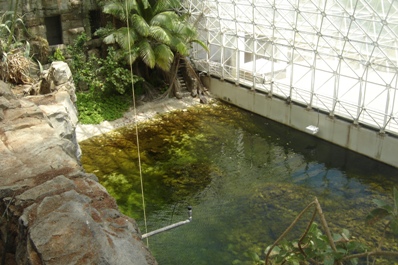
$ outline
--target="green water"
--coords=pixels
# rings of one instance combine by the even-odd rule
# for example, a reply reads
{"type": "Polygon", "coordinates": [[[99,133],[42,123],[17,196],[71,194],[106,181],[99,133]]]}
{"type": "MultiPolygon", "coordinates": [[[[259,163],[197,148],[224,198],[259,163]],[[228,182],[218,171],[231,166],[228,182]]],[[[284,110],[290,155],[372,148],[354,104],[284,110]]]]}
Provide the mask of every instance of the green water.
{"type": "MultiPolygon", "coordinates": [[[[187,205],[193,205],[193,219],[191,223],[149,238],[149,246],[160,265],[213,264],[259,264],[256,260],[264,258],[264,249],[275,241],[302,209],[316,197],[321,204],[332,231],[337,232],[346,227],[359,239],[374,245],[381,235],[381,227],[367,227],[364,223],[366,215],[374,206],[372,199],[392,200],[392,186],[398,186],[398,170],[379,163],[258,116],[219,102],[217,106],[195,107],[185,111],[174,112],[139,126],[140,153],[144,183],[148,232],[187,218],[187,205]]],[[[95,173],[106,188],[117,200],[121,211],[135,219],[145,233],[135,131],[132,126],[81,143],[83,154],[82,161],[86,171],[95,173]]],[[[290,238],[296,238],[301,234],[304,221],[290,234],[290,238]]],[[[391,239],[384,244],[388,248],[394,247],[395,243],[391,239]]],[[[305,221],[309,220],[310,216],[305,216],[305,221]]]]}

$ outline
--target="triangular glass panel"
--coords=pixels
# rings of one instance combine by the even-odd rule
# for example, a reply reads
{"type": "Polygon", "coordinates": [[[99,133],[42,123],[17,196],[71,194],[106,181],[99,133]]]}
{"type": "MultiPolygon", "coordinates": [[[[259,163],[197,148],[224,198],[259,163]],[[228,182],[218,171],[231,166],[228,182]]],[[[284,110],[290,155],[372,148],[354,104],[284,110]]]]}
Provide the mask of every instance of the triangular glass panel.
{"type": "Polygon", "coordinates": [[[289,29],[277,28],[274,31],[274,42],[280,44],[288,46],[293,45],[293,41],[294,33],[292,30],[289,29]]]}
{"type": "Polygon", "coordinates": [[[224,46],[228,48],[237,48],[237,40],[236,35],[224,34],[224,46]]]}
{"type": "Polygon", "coordinates": [[[312,51],[308,51],[299,49],[295,49],[292,56],[293,56],[293,63],[296,64],[307,67],[311,67],[313,63],[313,60],[314,54],[312,51]]]}
{"type": "Polygon", "coordinates": [[[310,32],[315,33],[319,31],[322,19],[322,16],[319,14],[307,12],[301,11],[303,12],[298,13],[297,16],[297,30],[300,31],[310,32]]]}
{"type": "Polygon", "coordinates": [[[351,21],[346,17],[334,16],[328,16],[323,20],[322,24],[322,28],[321,31],[322,35],[332,36],[335,37],[342,38],[347,35],[351,21]]]}
{"type": "Polygon", "coordinates": [[[333,54],[323,53],[318,53],[317,55],[316,64],[316,68],[320,70],[322,70],[326,72],[332,72],[330,73],[336,72],[339,64],[339,61],[337,57],[329,56],[329,55],[333,54]]]}
{"type": "Polygon", "coordinates": [[[353,21],[349,30],[349,34],[348,36],[350,40],[354,40],[361,43],[373,43],[373,39],[371,38],[370,37],[366,31],[366,29],[363,29],[360,24],[356,21],[353,21]]]}
{"type": "Polygon", "coordinates": [[[304,32],[297,32],[295,35],[295,42],[294,44],[297,49],[308,50],[306,51],[313,50],[314,50],[315,46],[315,44],[318,38],[315,34],[304,32]]]}
{"type": "Polygon", "coordinates": [[[205,26],[205,29],[207,29],[211,31],[213,30],[214,31],[220,31],[221,26],[220,21],[216,18],[209,18],[205,21],[207,22],[205,26]]]}
{"type": "Polygon", "coordinates": [[[364,99],[364,106],[365,108],[375,110],[379,112],[385,112],[385,108],[388,97],[389,90],[385,86],[377,85],[369,83],[367,83],[366,87],[366,91],[364,99]]]}
{"type": "Polygon", "coordinates": [[[334,93],[334,89],[335,83],[336,82],[335,75],[332,73],[324,72],[326,71],[315,70],[314,77],[314,92],[318,94],[322,94],[324,96],[333,97],[334,93]]]}
{"type": "Polygon", "coordinates": [[[234,20],[235,18],[235,5],[229,2],[230,3],[224,3],[226,2],[220,3],[222,2],[218,3],[218,7],[219,14],[217,15],[221,18],[234,20]]]}
{"type": "Polygon", "coordinates": [[[319,54],[324,54],[328,57],[338,57],[340,53],[341,55],[341,50],[344,45],[344,40],[340,38],[335,38],[328,36],[321,35],[323,36],[319,38],[318,42],[318,46],[317,51],[318,49],[319,54]]]}
{"type": "Polygon", "coordinates": [[[300,65],[296,65],[293,67],[293,71],[292,73],[293,75],[292,86],[297,87],[303,88],[304,89],[308,89],[309,85],[310,83],[311,85],[312,69],[308,67],[298,66],[300,65]]]}
{"type": "Polygon", "coordinates": [[[220,32],[218,31],[209,31],[209,37],[208,35],[209,43],[217,45],[222,45],[222,36],[220,32]]]}
{"type": "Polygon", "coordinates": [[[381,71],[379,66],[374,64],[370,64],[368,68],[366,74],[366,81],[367,79],[368,83],[375,84],[380,84],[385,86],[391,82],[392,81],[387,79],[390,79],[394,76],[387,74],[385,74],[381,71]]]}
{"type": "Polygon", "coordinates": [[[292,50],[289,46],[281,44],[277,44],[273,46],[273,59],[280,61],[289,62],[291,62],[292,58],[291,59],[292,50]]]}
{"type": "Polygon", "coordinates": [[[271,25],[272,23],[273,13],[273,9],[269,7],[260,7],[256,6],[253,11],[254,11],[254,16],[253,20],[255,24],[271,25]]]}
{"type": "Polygon", "coordinates": [[[339,78],[339,82],[340,84],[344,84],[344,86],[339,86],[338,92],[338,96],[339,100],[349,102],[353,104],[358,104],[359,95],[360,95],[361,82],[358,80],[352,78],[348,78],[344,76],[340,76],[339,78]]]}
{"type": "Polygon", "coordinates": [[[348,41],[344,43],[344,50],[342,51],[342,55],[345,59],[356,62],[363,63],[367,61],[368,57],[364,55],[361,51],[364,50],[370,52],[369,47],[365,44],[353,41],[348,41]]]}
{"type": "Polygon", "coordinates": [[[236,19],[241,22],[252,22],[253,20],[253,16],[252,18],[253,12],[253,7],[250,5],[239,4],[237,5],[236,6],[236,19]]]}

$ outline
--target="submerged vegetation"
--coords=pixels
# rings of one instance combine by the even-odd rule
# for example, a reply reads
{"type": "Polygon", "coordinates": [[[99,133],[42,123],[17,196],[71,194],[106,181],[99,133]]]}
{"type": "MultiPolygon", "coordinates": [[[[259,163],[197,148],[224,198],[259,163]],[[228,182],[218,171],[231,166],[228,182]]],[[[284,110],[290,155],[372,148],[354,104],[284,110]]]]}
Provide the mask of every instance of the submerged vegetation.
{"type": "MultiPolygon", "coordinates": [[[[269,150],[261,150],[264,160],[256,164],[256,157],[245,155],[246,149],[256,149],[255,145],[245,148],[239,122],[248,127],[253,126],[230,109],[220,109],[211,113],[217,117],[217,111],[229,113],[230,117],[219,117],[216,127],[227,119],[233,122],[231,131],[237,130],[233,153],[236,157],[223,157],[229,139],[222,139],[225,131],[208,136],[195,130],[208,125],[202,123],[189,112],[174,113],[160,119],[161,126],[149,123],[141,126],[143,172],[151,189],[147,189],[148,203],[153,211],[171,203],[178,203],[186,198],[200,197],[213,191],[208,187],[217,188],[217,179],[226,178],[232,172],[237,172],[238,180],[249,170],[266,175],[272,182],[259,181],[249,197],[242,193],[246,187],[241,186],[230,193],[234,196],[240,196],[251,205],[263,209],[260,224],[257,231],[246,231],[242,223],[231,224],[235,230],[226,236],[228,242],[227,251],[237,256],[232,264],[327,264],[371,264],[376,261],[380,264],[388,264],[388,258],[398,256],[394,241],[398,233],[398,191],[393,189],[393,204],[375,198],[376,208],[367,215],[366,222],[372,228],[363,228],[362,233],[354,230],[362,220],[350,220],[334,202],[325,191],[322,203],[335,210],[332,223],[342,231],[336,234],[331,231],[317,199],[308,205],[316,208],[307,225],[297,225],[304,233],[296,240],[285,237],[291,230],[281,231],[280,224],[292,217],[299,216],[292,222],[293,227],[310,207],[299,213],[298,206],[307,203],[308,189],[291,185],[290,159],[294,155],[287,142],[282,148],[265,143],[269,150]],[[253,232],[263,236],[262,228],[274,236],[281,234],[274,244],[266,248],[270,237],[253,240],[253,232]],[[223,168],[212,163],[218,159],[239,161],[223,168]],[[267,228],[261,227],[264,220],[276,220],[276,224],[267,224],[267,228]],[[268,168],[272,158],[279,161],[272,168],[268,168]],[[314,221],[317,214],[320,219],[320,225],[314,221]],[[288,179],[287,184],[278,182],[284,178],[288,179]],[[287,170],[280,169],[287,164],[287,170]],[[373,235],[370,239],[368,233],[373,235]]],[[[180,59],[188,56],[191,43],[197,42],[207,51],[206,46],[196,38],[196,31],[188,16],[179,13],[180,2],[175,0],[142,1],[127,1],[128,15],[125,11],[125,0],[102,1],[103,12],[115,18],[109,27],[100,29],[97,34],[103,37],[107,46],[104,57],[87,55],[87,36],[83,34],[65,51],[57,49],[49,61],[60,60],[69,62],[78,91],[78,107],[81,123],[94,123],[120,118],[130,106],[132,87],[137,95],[144,93],[146,89],[158,89],[166,87],[167,93],[176,88],[176,76],[180,59]]],[[[102,164],[100,181],[116,199],[124,213],[133,217],[140,217],[136,210],[142,208],[139,187],[138,165],[130,162],[136,160],[134,141],[136,135],[127,129],[114,132],[111,139],[98,138],[92,139],[95,148],[91,151],[85,150],[85,159],[91,155],[95,161],[88,170],[97,173],[98,163],[102,164]],[[98,146],[101,146],[102,158],[98,160],[98,146]]],[[[0,14],[0,79],[16,84],[32,83],[30,69],[37,64],[41,69],[41,61],[47,60],[48,44],[45,40],[32,37],[26,30],[23,21],[14,9],[0,14]],[[31,40],[41,42],[41,49],[32,56],[31,40]]],[[[346,199],[351,219],[364,214],[346,199]]],[[[310,167],[307,162],[305,171],[310,167]]]]}
{"type": "MultiPolygon", "coordinates": [[[[393,253],[398,250],[391,229],[384,230],[384,225],[395,218],[394,204],[381,202],[388,201],[389,188],[397,184],[396,179],[389,179],[383,170],[372,177],[363,165],[372,167],[372,163],[354,159],[341,150],[326,143],[318,143],[312,138],[224,104],[220,104],[211,108],[194,108],[163,115],[152,121],[139,126],[140,145],[146,203],[150,221],[149,231],[169,224],[174,215],[184,219],[186,205],[194,205],[194,222],[189,226],[152,239],[151,247],[156,257],[165,264],[180,264],[193,260],[190,264],[265,264],[268,246],[280,236],[285,235],[275,246],[268,260],[268,264],[365,264],[376,257],[376,264],[392,264],[393,256],[377,256],[371,253],[393,253]],[[314,197],[318,198],[333,241],[337,251],[332,248],[326,231],[317,211],[314,219],[315,204],[311,201],[314,197]],[[296,219],[306,204],[312,204],[289,232],[284,233],[290,222],[296,219]],[[344,161],[331,161],[329,165],[323,164],[332,153],[345,156],[344,161]],[[379,209],[368,217],[369,225],[365,225],[366,217],[376,205],[379,209]],[[344,163],[346,173],[338,170],[340,163],[344,163]],[[351,166],[362,173],[349,173],[351,166]],[[182,216],[177,212],[180,208],[184,209],[182,216]],[[173,252],[179,257],[170,258],[173,252]]],[[[81,143],[83,154],[82,162],[87,171],[96,173],[102,183],[116,199],[122,211],[142,223],[142,202],[137,160],[136,137],[133,128],[125,128],[81,143]]]]}
{"type": "MultiPolygon", "coordinates": [[[[156,126],[157,121],[144,123],[139,126],[140,136],[142,171],[150,185],[156,185],[155,189],[147,190],[148,196],[148,204],[156,208],[169,202],[177,200],[181,197],[185,197],[206,187],[210,181],[210,174],[213,170],[211,163],[204,158],[204,154],[200,152],[193,153],[192,150],[198,150],[201,145],[209,145],[202,134],[192,134],[198,121],[190,118],[187,127],[191,127],[193,131],[175,131],[174,124],[184,118],[179,115],[166,115],[161,118],[163,126],[156,126]],[[163,194],[156,202],[152,199],[156,193],[163,194]],[[163,184],[154,184],[158,182],[163,184]]],[[[126,214],[138,219],[137,210],[141,208],[142,199],[139,189],[139,180],[137,160],[137,152],[135,144],[136,135],[133,128],[127,127],[114,132],[111,139],[101,137],[97,137],[81,143],[84,148],[92,144],[101,146],[102,151],[106,152],[107,156],[102,156],[92,168],[88,167],[87,170],[97,172],[102,184],[106,187],[108,191],[117,201],[122,211],[126,214]]],[[[96,149],[86,149],[83,160],[87,162],[90,158],[99,159],[95,157],[96,149]]]]}

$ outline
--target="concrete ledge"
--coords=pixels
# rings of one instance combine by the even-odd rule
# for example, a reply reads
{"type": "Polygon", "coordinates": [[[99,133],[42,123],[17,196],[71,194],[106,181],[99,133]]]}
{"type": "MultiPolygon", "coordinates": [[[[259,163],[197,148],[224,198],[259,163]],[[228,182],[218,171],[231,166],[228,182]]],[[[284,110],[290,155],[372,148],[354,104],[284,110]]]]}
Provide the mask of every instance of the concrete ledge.
{"type": "Polygon", "coordinates": [[[237,106],[275,121],[284,124],[300,131],[308,133],[305,128],[310,125],[314,125],[320,129],[314,136],[343,147],[394,167],[398,167],[398,156],[395,154],[398,149],[398,138],[390,136],[386,134],[381,134],[377,131],[334,117],[294,104],[289,104],[284,100],[269,97],[265,94],[210,77],[203,77],[203,82],[209,89],[213,96],[237,106]]]}

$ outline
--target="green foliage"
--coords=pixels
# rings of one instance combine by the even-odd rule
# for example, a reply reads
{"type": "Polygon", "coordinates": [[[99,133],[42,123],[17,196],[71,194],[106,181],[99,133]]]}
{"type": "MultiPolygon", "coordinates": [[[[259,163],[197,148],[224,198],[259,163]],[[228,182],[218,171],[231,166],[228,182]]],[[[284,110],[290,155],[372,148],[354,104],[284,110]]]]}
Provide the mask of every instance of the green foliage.
{"type": "Polygon", "coordinates": [[[120,94],[124,94],[127,90],[131,88],[132,81],[134,84],[142,80],[142,78],[136,76],[132,76],[130,71],[126,68],[120,63],[120,59],[117,54],[113,48],[109,48],[107,57],[104,59],[99,61],[98,63],[100,67],[98,70],[100,76],[104,77],[104,85],[107,90],[116,91],[120,93],[120,94]]]}
{"type": "Polygon", "coordinates": [[[17,17],[16,9],[18,5],[17,4],[14,11],[7,11],[0,13],[0,78],[4,81],[19,84],[30,83],[31,79],[29,70],[32,62],[30,56],[30,43],[24,38],[28,33],[24,24],[22,18],[17,17]]]}
{"type": "MultiPolygon", "coordinates": [[[[273,264],[292,264],[296,265],[307,264],[324,264],[328,265],[341,264],[350,264],[354,265],[358,264],[360,258],[367,258],[375,256],[398,256],[397,252],[393,250],[391,251],[382,249],[382,240],[380,240],[377,249],[369,251],[364,244],[351,239],[349,231],[345,229],[339,234],[332,234],[329,229],[326,220],[323,215],[320,203],[316,200],[308,205],[298,216],[289,227],[274,244],[269,246],[266,250],[266,256],[265,265],[271,260],[273,264]],[[290,241],[285,239],[286,235],[303,215],[313,205],[315,205],[315,212],[309,226],[300,240],[296,241],[290,241]],[[314,220],[316,212],[319,215],[325,234],[320,230],[314,220]]],[[[368,225],[372,225],[386,218],[389,220],[384,229],[390,228],[394,235],[398,235],[398,191],[394,186],[393,193],[393,203],[392,205],[380,200],[373,200],[378,207],[371,212],[367,217],[366,221],[368,225]]]]}
{"type": "Polygon", "coordinates": [[[384,219],[387,219],[388,221],[386,228],[390,228],[392,232],[394,235],[398,235],[398,192],[396,188],[394,186],[393,191],[393,204],[390,204],[386,202],[379,200],[373,200],[373,201],[377,206],[378,207],[371,211],[369,215],[367,216],[366,221],[368,225],[373,225],[378,222],[384,219]]]}
{"type": "Polygon", "coordinates": [[[85,90],[80,87],[85,84],[90,91],[101,91],[107,93],[119,92],[117,93],[122,94],[131,89],[132,82],[136,83],[143,80],[136,76],[132,76],[130,70],[126,68],[121,62],[121,58],[112,47],[108,48],[108,55],[104,58],[99,58],[93,55],[86,59],[85,50],[85,45],[87,38],[85,34],[81,34],[77,39],[74,44],[68,47],[68,52],[71,56],[72,60],[71,67],[76,85],[81,90],[85,90]]]}
{"type": "Polygon", "coordinates": [[[17,16],[15,11],[6,11],[0,14],[0,51],[6,52],[24,45],[23,35],[28,33],[22,18],[18,17],[17,16]]]}
{"type": "Polygon", "coordinates": [[[89,92],[77,92],[77,106],[79,114],[79,121],[84,124],[98,124],[105,120],[111,121],[119,118],[123,117],[124,112],[126,112],[130,106],[131,102],[131,99],[125,95],[101,93],[91,91],[89,92]]]}
{"type": "Polygon", "coordinates": [[[87,83],[87,84],[91,82],[93,78],[93,74],[90,66],[87,62],[85,52],[85,43],[87,42],[87,38],[86,34],[80,34],[73,44],[68,46],[67,49],[68,53],[71,58],[70,66],[76,86],[79,90],[80,86],[78,85],[82,83],[87,83]]]}
{"type": "Polygon", "coordinates": [[[65,58],[61,49],[57,48],[53,55],[51,56],[49,56],[49,60],[52,61],[65,61],[65,58]]]}
{"type": "Polygon", "coordinates": [[[96,33],[102,33],[104,38],[104,42],[108,44],[118,44],[128,63],[133,63],[138,59],[145,63],[147,67],[152,68],[157,67],[165,71],[169,71],[173,62],[175,52],[185,56],[189,55],[190,43],[197,42],[207,50],[206,44],[196,39],[197,32],[194,26],[189,23],[187,15],[180,15],[177,11],[182,4],[176,0],[144,1],[127,0],[127,1],[113,0],[104,2],[103,12],[115,17],[120,21],[126,21],[128,17],[128,25],[120,28],[115,27],[113,31],[105,30],[101,30],[96,33]],[[128,14],[133,14],[129,16],[126,15],[126,6],[128,9],[128,14]]]}
{"type": "MultiPolygon", "coordinates": [[[[276,247],[272,250],[271,255],[275,264],[308,264],[304,261],[310,261],[315,264],[333,265],[336,261],[340,261],[344,257],[358,252],[362,252],[366,250],[366,246],[361,243],[351,240],[349,231],[345,229],[339,234],[332,234],[337,251],[334,251],[329,244],[327,236],[321,231],[316,223],[312,223],[306,236],[302,241],[292,241],[284,240],[276,247]]],[[[358,259],[355,258],[350,259],[350,264],[358,264],[358,259]]]]}

